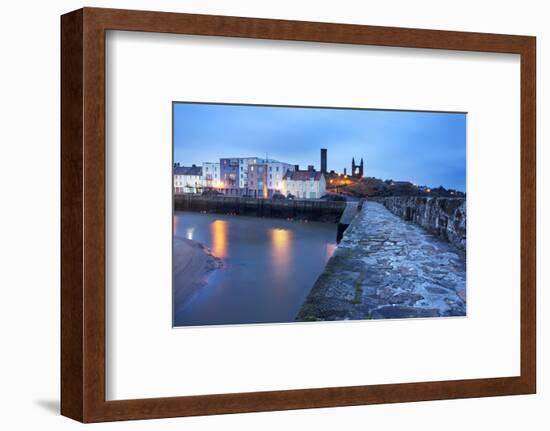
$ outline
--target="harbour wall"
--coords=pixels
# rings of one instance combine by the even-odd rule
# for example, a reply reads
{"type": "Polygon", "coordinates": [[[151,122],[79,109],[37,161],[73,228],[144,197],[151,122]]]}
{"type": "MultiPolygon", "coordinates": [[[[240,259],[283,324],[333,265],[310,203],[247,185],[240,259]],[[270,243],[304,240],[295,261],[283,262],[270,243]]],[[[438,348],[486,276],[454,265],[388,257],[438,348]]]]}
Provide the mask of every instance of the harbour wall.
{"type": "Polygon", "coordinates": [[[339,223],[348,203],[341,201],[305,200],[295,199],[291,200],[283,199],[261,199],[242,197],[214,196],[205,196],[188,194],[174,195],[174,211],[189,211],[264,217],[339,223]]]}
{"type": "Polygon", "coordinates": [[[381,203],[389,210],[406,221],[411,221],[421,226],[431,233],[447,240],[461,250],[466,250],[466,227],[467,221],[466,198],[452,198],[430,197],[408,196],[395,196],[377,199],[375,199],[381,203]]]}
{"type": "Polygon", "coordinates": [[[415,224],[407,223],[379,203],[369,199],[363,206],[344,233],[342,239],[309,293],[296,316],[296,321],[322,321],[457,316],[466,316],[466,266],[465,253],[447,241],[430,234],[427,230],[415,224]]]}

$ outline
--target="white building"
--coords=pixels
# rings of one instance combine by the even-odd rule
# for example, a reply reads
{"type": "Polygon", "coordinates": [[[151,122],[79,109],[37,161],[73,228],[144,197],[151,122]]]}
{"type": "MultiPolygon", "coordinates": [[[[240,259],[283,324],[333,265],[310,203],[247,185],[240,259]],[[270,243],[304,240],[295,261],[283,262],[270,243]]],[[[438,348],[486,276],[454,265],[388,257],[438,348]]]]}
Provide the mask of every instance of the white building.
{"type": "Polygon", "coordinates": [[[174,191],[176,194],[185,193],[199,193],[202,189],[202,168],[195,165],[193,165],[190,167],[178,166],[178,165],[174,167],[174,191]]]}
{"type": "Polygon", "coordinates": [[[309,169],[305,171],[301,170],[291,171],[287,172],[283,179],[283,184],[282,193],[286,196],[291,195],[301,199],[320,199],[326,192],[326,181],[323,173],[312,169],[309,169]]]}
{"type": "Polygon", "coordinates": [[[204,162],[202,166],[202,186],[207,189],[217,189],[221,187],[220,180],[220,162],[204,162]]]}
{"type": "Polygon", "coordinates": [[[287,163],[271,160],[266,162],[267,168],[267,177],[266,179],[269,196],[271,196],[275,193],[282,193],[283,189],[283,179],[288,171],[294,171],[295,166],[287,163]]]}

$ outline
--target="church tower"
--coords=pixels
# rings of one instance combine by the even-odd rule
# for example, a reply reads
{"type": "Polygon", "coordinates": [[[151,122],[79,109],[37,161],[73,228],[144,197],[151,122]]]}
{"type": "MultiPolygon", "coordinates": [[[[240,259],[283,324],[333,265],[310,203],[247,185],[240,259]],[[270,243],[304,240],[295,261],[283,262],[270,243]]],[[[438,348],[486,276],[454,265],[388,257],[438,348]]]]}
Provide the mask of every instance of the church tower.
{"type": "Polygon", "coordinates": [[[352,159],[352,168],[351,173],[352,177],[359,178],[363,178],[364,166],[363,158],[361,158],[360,164],[356,164],[355,161],[354,156],[352,159]]]}

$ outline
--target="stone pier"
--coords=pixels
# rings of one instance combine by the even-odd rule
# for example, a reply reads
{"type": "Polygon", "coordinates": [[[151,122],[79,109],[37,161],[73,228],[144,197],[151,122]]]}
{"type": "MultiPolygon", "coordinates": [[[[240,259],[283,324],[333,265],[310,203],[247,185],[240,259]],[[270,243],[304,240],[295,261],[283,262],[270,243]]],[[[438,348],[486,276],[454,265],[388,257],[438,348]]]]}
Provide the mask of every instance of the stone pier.
{"type": "Polygon", "coordinates": [[[467,215],[466,200],[463,196],[458,198],[438,197],[400,196],[381,198],[381,201],[387,209],[407,221],[411,221],[421,226],[433,234],[447,240],[460,249],[466,250],[466,231],[467,215]]]}
{"type": "Polygon", "coordinates": [[[360,203],[351,201],[350,202],[346,202],[346,206],[338,222],[337,231],[337,242],[339,243],[343,237],[344,232],[349,226],[352,222],[356,215],[360,207],[360,203]]]}
{"type": "Polygon", "coordinates": [[[464,316],[466,312],[466,263],[464,251],[429,233],[414,223],[405,221],[393,214],[380,203],[366,202],[346,230],[340,243],[303,304],[296,319],[300,321],[331,320],[347,320],[455,316],[464,316]]]}

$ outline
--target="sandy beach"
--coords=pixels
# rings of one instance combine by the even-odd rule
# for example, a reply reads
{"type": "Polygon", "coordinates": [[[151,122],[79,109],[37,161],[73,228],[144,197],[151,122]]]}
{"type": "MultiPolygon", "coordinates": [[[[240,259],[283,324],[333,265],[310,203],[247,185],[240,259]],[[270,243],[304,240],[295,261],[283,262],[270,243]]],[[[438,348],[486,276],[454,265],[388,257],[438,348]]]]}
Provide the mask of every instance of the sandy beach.
{"type": "Polygon", "coordinates": [[[197,242],[187,239],[174,237],[174,253],[173,257],[174,273],[174,298],[176,308],[184,304],[197,290],[206,285],[208,276],[210,272],[223,267],[223,261],[219,258],[214,256],[209,248],[197,242]]]}

